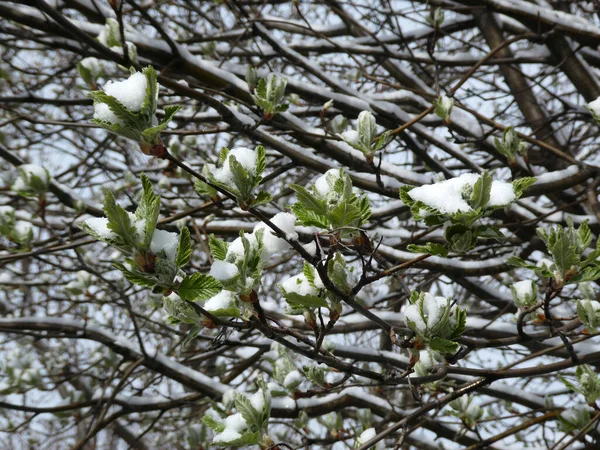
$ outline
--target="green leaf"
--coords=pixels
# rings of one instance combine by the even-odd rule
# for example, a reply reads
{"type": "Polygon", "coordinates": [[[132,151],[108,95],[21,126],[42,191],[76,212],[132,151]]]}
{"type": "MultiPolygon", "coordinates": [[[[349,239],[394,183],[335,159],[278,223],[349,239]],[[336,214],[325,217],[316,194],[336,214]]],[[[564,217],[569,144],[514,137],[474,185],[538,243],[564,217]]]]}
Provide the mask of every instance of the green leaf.
{"type": "Polygon", "coordinates": [[[455,310],[455,314],[457,315],[455,324],[454,329],[449,337],[451,339],[457,339],[465,332],[466,328],[467,313],[465,309],[461,309],[457,307],[455,310]]]}
{"type": "Polygon", "coordinates": [[[184,349],[194,340],[203,329],[204,327],[200,325],[195,324],[190,328],[181,344],[184,349]]]}
{"type": "Polygon", "coordinates": [[[347,266],[344,258],[341,253],[337,252],[336,253],[333,258],[329,261],[327,274],[332,283],[341,291],[346,294],[350,292],[352,287],[349,285],[348,280],[347,266]]]}
{"type": "Polygon", "coordinates": [[[525,178],[518,179],[512,182],[513,187],[515,194],[517,198],[520,198],[526,189],[537,181],[537,178],[531,177],[523,177],[525,178]]]}
{"type": "Polygon", "coordinates": [[[141,178],[143,189],[142,199],[135,213],[136,219],[145,221],[145,233],[144,240],[141,247],[142,250],[148,250],[150,246],[160,211],[160,197],[154,193],[152,184],[148,177],[142,173],[141,178]]]}
{"type": "Polygon", "coordinates": [[[107,216],[108,220],[108,228],[120,237],[126,246],[136,248],[137,243],[136,238],[137,235],[136,230],[131,221],[131,219],[127,212],[121,206],[117,204],[114,196],[111,191],[108,191],[105,196],[103,209],[107,216]]]}
{"type": "Polygon", "coordinates": [[[241,446],[258,445],[260,441],[260,431],[253,432],[247,431],[242,434],[241,437],[231,441],[224,442],[220,445],[235,446],[241,446]]]}
{"type": "Polygon", "coordinates": [[[473,190],[470,201],[472,209],[484,208],[487,203],[489,202],[492,184],[492,179],[488,172],[484,171],[478,179],[473,186],[473,190]]]}
{"type": "Polygon", "coordinates": [[[590,244],[593,238],[591,231],[586,220],[586,221],[582,222],[577,232],[578,236],[579,244],[579,248],[582,250],[586,249],[590,244]]]}
{"type": "Polygon", "coordinates": [[[144,274],[140,272],[136,271],[129,270],[126,266],[120,263],[112,263],[112,266],[121,271],[126,279],[133,284],[136,284],[144,287],[153,288],[157,283],[157,279],[149,275],[144,274]]]}
{"type": "Polygon", "coordinates": [[[327,209],[326,202],[320,199],[313,195],[303,187],[298,185],[293,184],[289,187],[296,193],[297,199],[302,208],[308,211],[314,212],[318,215],[324,215],[327,213],[327,209]]]}
{"type": "Polygon", "coordinates": [[[208,274],[196,273],[192,275],[186,276],[181,283],[178,290],[178,295],[183,299],[194,301],[199,301],[208,299],[218,294],[222,288],[221,284],[214,278],[208,274]]]}
{"type": "Polygon", "coordinates": [[[144,101],[141,108],[140,113],[145,115],[147,119],[151,120],[156,110],[157,106],[158,85],[157,81],[157,77],[155,69],[151,66],[148,66],[141,71],[146,78],[147,82],[146,93],[144,101]]]}
{"type": "Polygon", "coordinates": [[[240,193],[240,197],[242,197],[237,200],[248,200],[251,194],[254,187],[255,187],[251,180],[247,170],[238,162],[234,155],[230,155],[228,160],[230,169],[233,176],[233,180],[234,184],[237,188],[240,193]]]}
{"type": "Polygon", "coordinates": [[[377,128],[376,124],[375,119],[372,114],[368,111],[363,111],[358,115],[357,125],[357,129],[359,140],[359,142],[364,149],[370,149],[372,140],[373,140],[377,132],[377,128]]]}
{"type": "Polygon", "coordinates": [[[272,197],[268,192],[264,191],[260,191],[255,197],[255,198],[252,204],[253,206],[257,206],[271,202],[273,198],[272,197]]]}
{"type": "Polygon", "coordinates": [[[265,149],[261,144],[255,148],[256,154],[256,186],[262,178],[262,175],[265,169],[266,165],[266,154],[265,149]]]}
{"type": "Polygon", "coordinates": [[[176,260],[176,264],[178,268],[182,268],[188,264],[191,258],[193,251],[192,249],[191,238],[189,230],[186,226],[181,229],[178,245],[176,260]]]}
{"type": "Polygon", "coordinates": [[[303,273],[305,277],[311,286],[315,287],[315,280],[316,274],[315,276],[316,269],[308,263],[305,260],[303,267],[303,273]]]}
{"type": "Polygon", "coordinates": [[[94,100],[94,104],[101,103],[105,103],[109,108],[117,117],[125,122],[125,127],[137,124],[138,120],[138,116],[127,108],[115,98],[109,95],[102,91],[94,91],[88,94],[94,100]]]}
{"type": "Polygon", "coordinates": [[[261,423],[261,416],[262,411],[257,411],[253,406],[249,399],[243,394],[235,392],[235,407],[245,420],[249,427],[255,426],[260,429],[261,423]]]}
{"type": "Polygon", "coordinates": [[[576,246],[569,239],[566,233],[557,233],[556,240],[548,245],[548,250],[552,255],[555,263],[562,272],[563,274],[573,266],[577,265],[579,261],[579,257],[576,246]]]}
{"type": "Polygon", "coordinates": [[[240,314],[240,309],[236,307],[230,307],[226,308],[222,308],[210,311],[211,314],[216,317],[240,317],[241,313],[240,314]]]}
{"type": "Polygon", "coordinates": [[[214,418],[207,414],[202,417],[202,422],[207,426],[216,432],[219,433],[223,432],[226,428],[225,424],[221,422],[217,422],[214,418]]]}
{"type": "Polygon", "coordinates": [[[458,349],[458,343],[454,342],[436,336],[430,341],[429,345],[432,350],[439,352],[443,354],[451,354],[455,353],[458,349]]]}
{"type": "Polygon", "coordinates": [[[329,305],[325,299],[317,296],[309,295],[301,295],[297,293],[291,292],[290,293],[283,291],[283,294],[287,302],[290,303],[290,306],[295,307],[298,305],[309,308],[316,308],[320,307],[327,308],[329,305]]]}
{"type": "Polygon", "coordinates": [[[341,228],[349,226],[357,226],[362,216],[360,209],[356,206],[347,201],[342,200],[337,206],[330,210],[327,216],[329,219],[331,226],[335,228],[341,228]]]}
{"type": "Polygon", "coordinates": [[[209,247],[211,251],[213,258],[220,260],[225,260],[227,255],[228,245],[229,245],[226,241],[216,238],[214,234],[210,234],[209,237],[209,247]]]}
{"type": "Polygon", "coordinates": [[[600,266],[590,266],[581,270],[577,275],[573,277],[569,280],[571,283],[575,283],[595,281],[600,279],[600,266]]]}
{"type": "Polygon", "coordinates": [[[446,257],[448,254],[448,249],[442,245],[437,243],[428,242],[427,244],[423,245],[410,244],[407,248],[408,251],[418,253],[426,253],[430,254],[434,256],[439,256],[446,257]]]}

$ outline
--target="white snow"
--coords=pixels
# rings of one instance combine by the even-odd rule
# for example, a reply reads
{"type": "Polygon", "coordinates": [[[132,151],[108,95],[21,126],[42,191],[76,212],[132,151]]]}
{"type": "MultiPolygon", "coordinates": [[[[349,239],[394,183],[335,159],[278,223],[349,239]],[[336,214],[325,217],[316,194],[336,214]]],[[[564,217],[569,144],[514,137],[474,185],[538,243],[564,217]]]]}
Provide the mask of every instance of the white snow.
{"type": "Polygon", "coordinates": [[[283,385],[288,389],[292,389],[296,387],[301,383],[303,378],[299,371],[298,370],[294,370],[290,372],[289,372],[284,379],[283,385]]]}
{"type": "Polygon", "coordinates": [[[10,222],[14,219],[15,211],[13,207],[6,205],[2,205],[4,206],[0,206],[0,223],[6,223],[10,222]]]}
{"type": "Polygon", "coordinates": [[[310,285],[304,274],[300,274],[290,278],[286,280],[279,285],[283,288],[286,293],[296,293],[299,295],[304,296],[308,295],[317,296],[319,291],[314,287],[310,285]]]}
{"type": "Polygon", "coordinates": [[[32,164],[23,164],[17,167],[19,175],[10,188],[14,191],[30,191],[30,184],[31,176],[34,175],[40,179],[44,184],[47,188],[50,182],[50,178],[48,172],[42,167],[38,165],[32,164]]]}
{"type": "Polygon", "coordinates": [[[302,246],[311,256],[316,256],[317,249],[316,244],[317,243],[313,241],[309,243],[302,246]]]}
{"type": "Polygon", "coordinates": [[[147,83],[146,76],[140,72],[135,72],[127,79],[123,81],[117,82],[109,80],[104,87],[104,92],[118,100],[120,103],[132,112],[137,112],[141,110],[146,95],[147,83]]]}
{"type": "MultiPolygon", "coordinates": [[[[254,229],[254,233],[258,230],[263,229],[263,251],[265,258],[270,255],[283,251],[291,247],[284,239],[278,238],[270,227],[263,223],[258,223],[254,229]]],[[[295,226],[296,216],[290,213],[283,212],[275,215],[271,220],[272,223],[285,233],[287,240],[298,240],[298,234],[295,230],[295,226]]]]}
{"type": "Polygon", "coordinates": [[[107,104],[98,102],[94,102],[94,114],[93,118],[102,121],[114,124],[124,125],[126,123],[114,114],[107,104]]]}
{"type": "Polygon", "coordinates": [[[597,98],[597,99],[593,101],[588,104],[588,108],[592,111],[597,115],[600,116],[600,97],[597,98]]]}
{"type": "Polygon", "coordinates": [[[314,187],[319,196],[320,196],[325,200],[329,194],[333,189],[335,183],[339,177],[339,169],[330,169],[317,179],[314,184],[314,187]]]}
{"type": "Polygon", "coordinates": [[[446,298],[438,296],[436,297],[426,292],[424,298],[423,312],[427,317],[427,328],[431,329],[438,323],[448,305],[448,301],[446,298]]]}
{"type": "Polygon", "coordinates": [[[423,332],[426,330],[426,325],[423,319],[420,314],[417,304],[411,304],[405,308],[404,314],[406,319],[411,321],[415,323],[415,326],[418,331],[423,332]]]}
{"type": "MultiPolygon", "coordinates": [[[[360,436],[356,439],[356,447],[357,447],[367,442],[376,436],[376,432],[375,428],[368,428],[362,432],[360,436]]],[[[381,440],[373,447],[377,450],[382,450],[385,448],[385,444],[383,440],[381,440]]]]}
{"type": "Polygon", "coordinates": [[[260,390],[256,392],[249,398],[252,405],[258,412],[264,411],[263,410],[265,406],[265,397],[262,390],[260,390]]]}
{"type": "MultiPolygon", "coordinates": [[[[462,196],[463,189],[468,185],[473,186],[479,178],[479,175],[468,173],[457,177],[434,184],[421,186],[408,192],[408,194],[414,201],[420,201],[444,214],[453,214],[460,211],[465,212],[473,210],[462,196]]],[[[512,184],[495,180],[492,183],[489,202],[484,206],[502,206],[513,202],[516,198],[512,184]]]]}
{"type": "Polygon", "coordinates": [[[157,254],[161,251],[165,250],[166,257],[170,260],[174,260],[177,254],[178,238],[178,234],[170,232],[163,230],[155,229],[151,240],[150,249],[152,253],[157,254]]]}
{"type": "Polygon", "coordinates": [[[247,424],[243,417],[241,413],[236,413],[226,418],[225,421],[226,428],[233,430],[237,432],[240,432],[246,428],[247,428],[247,424]]]}
{"type": "Polygon", "coordinates": [[[502,181],[494,180],[492,183],[492,187],[490,193],[490,198],[486,206],[503,206],[513,202],[516,198],[512,184],[502,181]]]}
{"type": "Polygon", "coordinates": [[[233,182],[233,175],[230,166],[230,157],[234,156],[236,160],[240,163],[240,165],[246,169],[250,175],[256,175],[256,151],[243,147],[238,147],[229,151],[225,160],[223,163],[222,167],[218,168],[214,171],[214,178],[224,184],[229,184],[233,182]]]}
{"type": "Polygon", "coordinates": [[[206,311],[217,311],[222,309],[226,309],[230,307],[234,301],[234,293],[223,289],[220,293],[207,300],[203,307],[206,311]]]}
{"type": "Polygon", "coordinates": [[[342,139],[348,143],[351,144],[357,145],[359,140],[359,136],[358,131],[354,130],[348,130],[341,133],[341,135],[342,139]]]}
{"type": "Polygon", "coordinates": [[[548,172],[535,176],[537,180],[536,179],[535,185],[555,182],[559,180],[567,178],[574,175],[578,173],[580,168],[576,165],[571,165],[565,169],[556,171],[548,172]]]}
{"type": "Polygon", "coordinates": [[[517,298],[521,303],[526,303],[528,297],[531,298],[534,294],[534,286],[532,280],[524,280],[512,284],[517,298]]]}
{"type": "Polygon", "coordinates": [[[233,429],[227,428],[220,433],[214,436],[213,443],[223,443],[225,444],[240,438],[241,434],[233,429]]]}
{"type": "Polygon", "coordinates": [[[228,280],[236,276],[239,272],[237,266],[231,263],[224,261],[219,260],[215,260],[212,265],[210,271],[210,275],[216,279],[220,281],[228,280]]]}
{"type": "Polygon", "coordinates": [[[16,234],[20,236],[27,236],[33,229],[31,223],[25,221],[17,220],[15,224],[13,229],[16,234]]]}
{"type": "MultiPolygon", "coordinates": [[[[228,248],[226,258],[230,260],[232,259],[243,258],[245,253],[242,238],[238,237],[228,245],[228,248]]],[[[247,233],[243,235],[248,241],[251,247],[254,248],[257,246],[257,241],[254,233],[247,233]]]]}
{"type": "Polygon", "coordinates": [[[100,63],[98,59],[93,57],[86,57],[80,61],[81,66],[89,71],[93,78],[98,78],[101,72],[102,72],[102,68],[100,63]]]}

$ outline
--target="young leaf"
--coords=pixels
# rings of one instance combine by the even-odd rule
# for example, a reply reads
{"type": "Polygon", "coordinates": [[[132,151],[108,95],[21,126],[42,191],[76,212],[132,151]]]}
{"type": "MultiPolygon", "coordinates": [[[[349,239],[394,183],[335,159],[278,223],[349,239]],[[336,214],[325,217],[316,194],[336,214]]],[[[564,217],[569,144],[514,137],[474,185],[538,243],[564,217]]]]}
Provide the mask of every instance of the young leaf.
{"type": "Polygon", "coordinates": [[[194,301],[199,301],[208,299],[218,294],[222,288],[221,284],[214,278],[208,274],[196,273],[192,275],[186,276],[181,283],[178,290],[178,295],[183,299],[194,301]]]}
{"type": "Polygon", "coordinates": [[[418,253],[426,253],[430,254],[434,256],[439,256],[446,257],[449,251],[443,245],[436,243],[428,242],[427,244],[423,245],[410,244],[407,248],[408,251],[418,253]]]}
{"type": "Polygon", "coordinates": [[[217,433],[220,433],[224,431],[226,427],[224,423],[220,422],[217,422],[214,418],[207,414],[205,414],[202,418],[202,422],[217,433]]]}
{"type": "Polygon", "coordinates": [[[178,244],[176,260],[176,264],[178,268],[182,268],[188,264],[191,258],[193,250],[192,249],[191,238],[190,233],[188,228],[184,226],[181,230],[178,244]]]}
{"type": "Polygon", "coordinates": [[[492,179],[488,172],[484,171],[474,185],[470,203],[472,208],[475,209],[483,208],[489,202],[492,184],[492,179]]]}
{"type": "Polygon", "coordinates": [[[245,420],[249,427],[255,426],[260,429],[261,421],[261,412],[257,411],[253,406],[249,399],[245,395],[236,392],[235,397],[235,404],[236,408],[245,420]]]}
{"type": "Polygon", "coordinates": [[[220,260],[225,260],[227,254],[228,246],[227,242],[217,238],[212,233],[209,237],[209,247],[211,251],[213,258],[220,260]]]}
{"type": "Polygon", "coordinates": [[[443,354],[451,354],[455,353],[458,349],[458,343],[454,342],[435,336],[430,342],[430,348],[435,351],[439,352],[443,354]]]}
{"type": "Polygon", "coordinates": [[[117,204],[114,196],[110,190],[106,194],[103,208],[108,218],[108,228],[120,237],[124,244],[133,248],[135,248],[137,244],[135,237],[137,235],[135,227],[134,227],[128,214],[121,206],[117,204]]]}

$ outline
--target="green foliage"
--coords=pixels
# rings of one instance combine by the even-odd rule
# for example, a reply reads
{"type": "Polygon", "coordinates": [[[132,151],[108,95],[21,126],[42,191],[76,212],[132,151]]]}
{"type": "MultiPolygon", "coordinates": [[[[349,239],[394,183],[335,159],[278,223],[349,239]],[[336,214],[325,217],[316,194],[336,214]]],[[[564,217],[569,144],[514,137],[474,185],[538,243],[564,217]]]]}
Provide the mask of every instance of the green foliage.
{"type": "Polygon", "coordinates": [[[228,245],[226,241],[216,238],[213,233],[209,237],[209,247],[211,251],[213,258],[219,260],[225,260],[227,255],[228,245]]]}
{"type": "Polygon", "coordinates": [[[458,350],[459,344],[455,342],[466,329],[466,310],[451,305],[450,299],[435,297],[428,293],[414,291],[410,298],[410,304],[405,310],[405,320],[407,325],[418,337],[420,343],[429,347],[434,351],[444,354],[453,354],[458,350]]]}
{"type": "Polygon", "coordinates": [[[504,131],[503,130],[502,140],[499,140],[496,136],[494,139],[496,148],[498,152],[507,158],[509,165],[516,166],[517,162],[517,155],[526,156],[528,149],[528,145],[520,139],[512,127],[506,127],[504,131]]]}
{"type": "Polygon", "coordinates": [[[214,259],[232,264],[237,267],[237,275],[229,280],[222,280],[221,283],[226,289],[237,294],[246,295],[259,285],[263,270],[263,239],[264,229],[259,229],[251,234],[247,234],[241,231],[238,239],[232,243],[228,243],[221,239],[216,238],[213,234],[209,236],[209,246],[214,259]],[[240,251],[240,243],[244,251],[240,251]]]}
{"type": "Polygon", "coordinates": [[[77,64],[77,70],[84,82],[90,86],[95,90],[96,83],[98,79],[102,76],[103,72],[102,67],[99,61],[95,58],[90,58],[84,59],[77,64]]]}
{"type": "Polygon", "coordinates": [[[267,78],[260,78],[256,84],[255,92],[252,96],[255,104],[263,110],[263,115],[265,119],[270,120],[276,113],[287,111],[289,105],[285,101],[285,92],[287,84],[287,79],[278,76],[274,74],[269,74],[267,78]]]}
{"type": "Polygon", "coordinates": [[[313,186],[310,191],[300,185],[290,185],[297,197],[297,202],[292,206],[292,210],[302,225],[307,226],[314,226],[328,230],[338,230],[342,236],[354,235],[357,229],[369,220],[371,213],[370,205],[367,196],[357,196],[353,189],[351,178],[340,169],[339,171],[329,171],[323,176],[329,191],[325,194],[313,186]]]}
{"type": "Polygon", "coordinates": [[[33,237],[33,227],[27,222],[16,220],[14,207],[6,206],[0,206],[0,236],[4,236],[13,242],[17,244],[23,249],[28,249],[33,237]]]}
{"type": "Polygon", "coordinates": [[[102,103],[108,107],[122,123],[112,123],[97,119],[93,119],[93,122],[113,133],[146,145],[152,146],[160,143],[160,133],[167,127],[168,123],[172,120],[174,115],[181,107],[176,105],[166,107],[164,111],[164,117],[160,123],[155,124],[156,117],[158,85],[156,71],[151,65],[141,70],[147,81],[147,88],[145,98],[140,111],[132,111],[127,108],[116,99],[102,91],[94,91],[89,94],[94,101],[95,105],[102,103]]]}
{"type": "Polygon", "coordinates": [[[446,123],[450,123],[450,117],[454,104],[454,100],[449,98],[443,94],[438,97],[434,103],[435,108],[434,111],[436,115],[443,119],[446,123]]]}
{"type": "Polygon", "coordinates": [[[267,448],[272,445],[272,441],[268,436],[268,423],[271,411],[271,394],[265,383],[261,379],[257,382],[259,389],[252,397],[253,401],[250,400],[244,393],[234,392],[234,401],[235,407],[245,423],[245,427],[240,430],[237,426],[238,431],[234,428],[231,429],[237,432],[233,434],[233,439],[227,439],[229,434],[222,435],[227,429],[227,419],[220,420],[207,414],[201,419],[204,424],[218,433],[214,438],[212,444],[216,446],[235,447],[253,445],[258,445],[262,448],[267,448]],[[259,404],[257,396],[262,396],[262,409],[256,409],[252,402],[259,404]]]}
{"type": "Polygon", "coordinates": [[[189,262],[191,258],[193,252],[190,233],[188,227],[183,227],[181,230],[178,245],[177,251],[176,264],[178,268],[182,268],[186,266],[189,262]]]}
{"type": "Polygon", "coordinates": [[[344,294],[349,294],[354,286],[351,280],[352,276],[351,274],[352,268],[348,266],[343,256],[340,252],[336,252],[333,258],[328,261],[327,272],[328,277],[332,284],[344,294]]]}
{"type": "Polygon", "coordinates": [[[316,280],[318,276],[314,267],[305,262],[303,269],[303,273],[294,277],[298,286],[297,290],[290,290],[289,292],[281,285],[281,293],[291,308],[291,313],[301,314],[306,309],[310,309],[322,307],[326,308],[330,306],[327,301],[327,292],[323,287],[316,284],[316,280]],[[309,287],[300,286],[307,283],[309,287]]]}
{"type": "MultiPolygon", "coordinates": [[[[142,173],[141,179],[142,189],[141,198],[135,213],[130,213],[118,204],[112,192],[108,191],[105,196],[103,209],[107,219],[95,219],[83,222],[81,226],[82,230],[97,239],[117,248],[127,256],[127,265],[116,263],[112,265],[122,272],[127,280],[135,284],[154,289],[158,292],[167,292],[177,288],[175,278],[179,270],[189,263],[192,253],[191,238],[188,228],[183,228],[180,234],[175,255],[167,255],[164,250],[153,252],[151,248],[153,240],[157,232],[156,227],[160,210],[160,197],[154,193],[153,187],[148,177],[142,173]],[[101,230],[103,222],[106,227],[106,231],[101,230]],[[98,221],[102,223],[99,228],[98,221]]],[[[167,232],[160,230],[161,238],[166,239],[170,236],[167,232]]]]}
{"type": "Polygon", "coordinates": [[[22,165],[17,167],[18,177],[19,179],[12,185],[11,189],[21,196],[26,197],[39,197],[44,195],[49,189],[51,177],[48,171],[44,168],[27,164],[22,165]],[[39,171],[43,172],[44,176],[38,176],[39,171]]]}
{"type": "MultiPolygon", "coordinates": [[[[207,165],[204,166],[203,173],[210,182],[210,183],[223,189],[233,194],[236,198],[240,207],[245,210],[271,201],[271,195],[266,192],[262,191],[255,193],[262,181],[262,176],[266,167],[266,155],[265,148],[260,145],[255,148],[255,168],[252,170],[246,169],[237,159],[233,153],[226,148],[222,148],[219,158],[220,170],[225,170],[229,169],[231,173],[231,180],[224,180],[216,177],[214,171],[207,165]]],[[[201,182],[197,182],[195,186],[197,191],[200,195],[214,199],[218,196],[216,189],[206,183],[201,182]]]]}
{"type": "Polygon", "coordinates": [[[536,229],[537,235],[545,244],[548,252],[551,256],[553,261],[550,267],[546,266],[537,266],[530,264],[515,256],[510,257],[507,262],[515,266],[532,270],[540,277],[553,278],[555,287],[560,290],[564,285],[592,281],[600,279],[600,240],[597,243],[595,248],[586,255],[584,254],[591,243],[593,238],[587,222],[583,222],[576,230],[571,219],[567,217],[567,226],[556,225],[548,230],[540,227],[536,229]]]}
{"type": "Polygon", "coordinates": [[[190,325],[195,325],[201,322],[203,318],[198,314],[190,303],[181,299],[177,294],[172,294],[163,298],[163,307],[168,316],[168,323],[175,324],[184,323],[190,325]]]}
{"type": "Polygon", "coordinates": [[[534,280],[524,280],[510,286],[514,301],[516,305],[520,308],[528,308],[533,306],[537,303],[538,293],[537,286],[534,280]],[[525,286],[528,290],[524,290],[525,286]]]}
{"type": "Polygon", "coordinates": [[[222,285],[210,275],[201,273],[194,273],[194,274],[186,276],[182,281],[178,289],[179,296],[183,299],[193,301],[197,301],[206,300],[218,294],[222,289],[222,285]]]}
{"type": "Polygon", "coordinates": [[[136,248],[138,245],[138,235],[130,217],[127,212],[121,206],[117,204],[112,192],[108,191],[105,197],[103,208],[108,220],[108,227],[117,237],[118,246],[123,246],[131,248],[136,248]]]}
{"type": "Polygon", "coordinates": [[[600,399],[600,380],[596,371],[594,368],[588,365],[579,365],[576,369],[577,384],[572,383],[562,376],[559,376],[560,380],[564,383],[566,387],[572,391],[583,395],[587,403],[594,406],[599,397],[600,399]]]}
{"type": "Polygon", "coordinates": [[[349,145],[364,153],[368,161],[372,161],[375,153],[385,146],[391,140],[391,134],[388,130],[377,137],[377,125],[374,116],[368,111],[362,111],[358,117],[356,130],[347,131],[338,135],[349,145]]]}
{"type": "Polygon", "coordinates": [[[321,365],[312,365],[308,366],[304,365],[303,368],[303,372],[307,379],[314,385],[321,387],[326,387],[327,383],[325,379],[326,372],[327,370],[325,366],[321,365]]]}
{"type": "MultiPolygon", "coordinates": [[[[494,239],[502,243],[505,237],[499,228],[481,220],[489,216],[496,210],[507,205],[489,205],[493,182],[489,173],[485,170],[473,185],[466,184],[462,193],[462,197],[469,206],[471,210],[464,211],[460,210],[454,213],[443,213],[435,208],[426,204],[422,201],[413,199],[409,193],[415,188],[411,186],[404,186],[400,188],[400,198],[410,209],[415,220],[424,220],[428,226],[445,224],[446,253],[450,251],[458,253],[465,253],[472,250],[480,239],[494,239]]],[[[424,245],[409,245],[408,250],[422,253],[428,253],[445,256],[440,244],[428,243],[424,245]]],[[[527,187],[537,180],[533,178],[522,178],[512,183],[516,201],[527,187]]]]}
{"type": "Polygon", "coordinates": [[[593,428],[594,424],[590,424],[591,419],[592,419],[589,406],[580,405],[573,408],[565,410],[559,417],[559,428],[566,433],[577,432],[581,431],[586,432],[593,428]]]}
{"type": "Polygon", "coordinates": [[[449,403],[450,408],[452,409],[449,414],[459,418],[469,427],[474,426],[482,417],[484,412],[482,408],[473,402],[474,397],[465,394],[449,403]]]}
{"type": "Polygon", "coordinates": [[[577,302],[577,314],[582,323],[591,330],[595,330],[600,327],[600,302],[593,300],[588,300],[581,300],[577,302]]]}

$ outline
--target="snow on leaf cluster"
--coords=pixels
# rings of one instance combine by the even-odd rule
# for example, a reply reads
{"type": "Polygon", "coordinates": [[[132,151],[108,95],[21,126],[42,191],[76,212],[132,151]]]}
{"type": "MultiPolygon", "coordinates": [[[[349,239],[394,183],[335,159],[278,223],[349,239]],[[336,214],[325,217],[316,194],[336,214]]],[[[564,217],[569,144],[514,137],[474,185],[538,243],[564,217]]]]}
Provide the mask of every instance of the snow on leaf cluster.
{"type": "Polygon", "coordinates": [[[116,82],[112,80],[108,81],[103,90],[91,91],[90,96],[94,101],[94,122],[113,133],[138,142],[143,152],[151,155],[151,148],[156,145],[163,145],[159,135],[167,126],[181,106],[169,106],[164,109],[164,116],[160,124],[156,116],[158,93],[158,85],[156,71],[149,65],[140,72],[133,71],[126,80],[116,82]]]}
{"type": "Polygon", "coordinates": [[[462,334],[466,327],[466,310],[452,305],[450,299],[426,293],[413,292],[410,299],[410,304],[404,310],[406,324],[416,335],[420,344],[424,345],[439,353],[446,354],[453,354],[458,350],[459,344],[455,342],[462,334]]]}
{"type": "Polygon", "coordinates": [[[426,245],[411,245],[407,248],[411,251],[428,253],[445,256],[449,250],[459,253],[470,251],[476,246],[478,239],[490,238],[502,241],[505,236],[497,226],[479,220],[488,216],[495,210],[508,205],[520,198],[524,189],[535,182],[535,178],[523,178],[510,183],[493,180],[487,171],[480,175],[467,173],[457,177],[434,184],[417,187],[405,186],[400,189],[400,198],[409,207],[416,220],[424,220],[427,225],[445,225],[446,246],[430,243],[426,245]]]}

